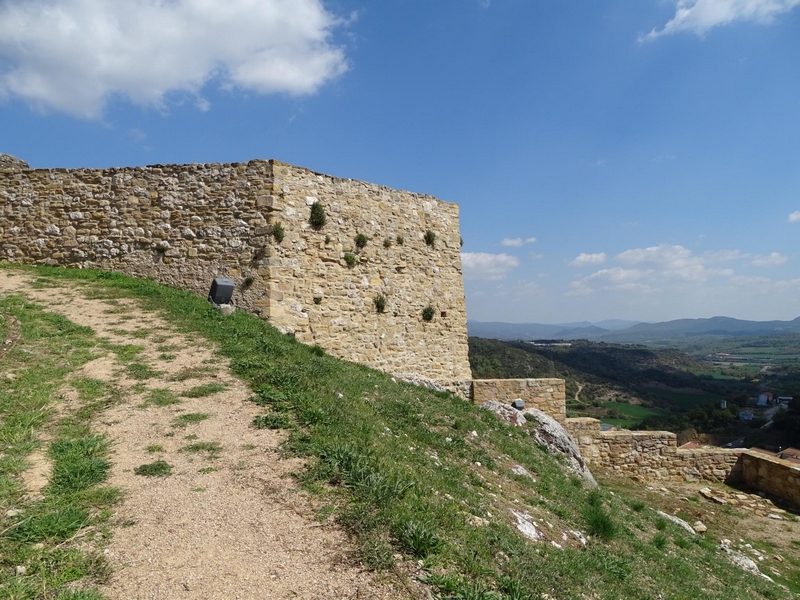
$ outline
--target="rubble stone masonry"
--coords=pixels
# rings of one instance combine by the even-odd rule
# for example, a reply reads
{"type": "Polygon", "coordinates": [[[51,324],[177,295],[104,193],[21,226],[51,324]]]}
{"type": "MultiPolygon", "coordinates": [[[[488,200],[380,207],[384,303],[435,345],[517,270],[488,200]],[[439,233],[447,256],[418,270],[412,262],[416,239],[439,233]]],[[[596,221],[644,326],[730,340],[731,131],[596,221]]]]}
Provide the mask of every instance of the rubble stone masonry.
{"type": "Polygon", "coordinates": [[[325,175],[272,160],[254,160],[247,163],[177,165],[103,169],[50,169],[0,168],[0,259],[16,262],[116,270],[206,295],[213,277],[231,277],[237,285],[234,300],[239,307],[259,315],[304,343],[320,345],[333,355],[399,375],[430,379],[462,394],[471,377],[467,354],[466,312],[461,269],[458,206],[433,197],[325,175]],[[320,201],[327,215],[327,223],[317,231],[308,222],[312,203],[320,201]],[[357,249],[353,240],[359,232],[367,237],[366,247],[357,249]],[[385,298],[385,311],[379,314],[373,301],[378,295],[385,298]],[[286,234],[280,242],[271,234],[279,223],[286,234]],[[426,306],[435,310],[429,323],[421,315],[426,306]],[[428,230],[436,236],[432,246],[424,240],[428,230]],[[351,252],[356,260],[350,267],[344,259],[351,252]]]}
{"type": "Polygon", "coordinates": [[[543,379],[492,379],[472,380],[472,398],[475,403],[480,405],[488,401],[495,401],[505,404],[509,404],[518,399],[524,400],[526,408],[535,408],[541,410],[563,424],[566,418],[565,389],[565,383],[564,379],[547,378],[543,379]]]}

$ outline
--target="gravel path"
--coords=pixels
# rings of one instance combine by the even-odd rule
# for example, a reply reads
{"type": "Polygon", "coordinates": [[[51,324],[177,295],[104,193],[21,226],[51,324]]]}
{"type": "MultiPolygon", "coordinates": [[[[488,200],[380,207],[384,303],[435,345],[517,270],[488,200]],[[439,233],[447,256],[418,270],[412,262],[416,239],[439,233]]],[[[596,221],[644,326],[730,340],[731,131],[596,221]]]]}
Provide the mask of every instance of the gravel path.
{"type": "Polygon", "coordinates": [[[118,389],[119,402],[100,417],[95,429],[114,440],[113,469],[109,483],[124,490],[126,496],[113,519],[113,533],[106,550],[113,574],[100,591],[112,599],[244,599],[401,598],[406,597],[386,581],[380,581],[354,563],[346,536],[332,524],[317,522],[313,503],[300,492],[290,474],[302,468],[302,461],[281,459],[277,450],[285,434],[249,426],[260,409],[248,401],[250,389],[231,374],[225,362],[205,343],[183,337],[157,315],[141,311],[133,300],[87,299],[80,284],[56,289],[33,287],[34,277],[5,272],[0,273],[0,293],[21,292],[115,344],[136,344],[144,347],[136,359],[160,373],[147,379],[133,379],[112,354],[86,364],[78,375],[100,379],[118,389]],[[147,477],[134,474],[135,467],[158,460],[166,461],[173,469],[167,477],[147,477]],[[224,386],[224,390],[199,398],[181,397],[187,390],[209,384],[224,386]],[[183,415],[208,415],[181,426],[175,421],[183,415]],[[153,404],[155,389],[162,404],[153,404]],[[164,398],[180,402],[166,404],[164,398]]]}

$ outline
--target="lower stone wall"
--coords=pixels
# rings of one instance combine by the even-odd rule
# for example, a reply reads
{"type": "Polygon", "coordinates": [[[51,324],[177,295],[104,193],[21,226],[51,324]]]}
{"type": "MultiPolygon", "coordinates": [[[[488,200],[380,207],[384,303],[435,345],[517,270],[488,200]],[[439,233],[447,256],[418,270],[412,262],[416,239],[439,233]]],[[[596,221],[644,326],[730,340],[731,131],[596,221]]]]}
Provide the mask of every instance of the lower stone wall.
{"type": "Polygon", "coordinates": [[[745,452],[741,455],[740,483],[746,488],[763,492],[783,500],[796,508],[800,509],[800,466],[779,459],[756,453],[745,452]]]}
{"type": "Polygon", "coordinates": [[[638,480],[676,480],[689,481],[698,480],[724,482],[739,478],[738,464],[741,450],[705,449],[679,450],[675,434],[662,431],[600,431],[600,420],[589,418],[571,418],[566,420],[566,428],[578,445],[585,460],[592,466],[598,466],[638,480]]]}
{"type": "Polygon", "coordinates": [[[526,408],[535,408],[543,411],[558,421],[563,423],[566,419],[565,395],[565,383],[563,379],[546,378],[542,379],[485,379],[472,381],[472,399],[477,405],[489,401],[495,401],[505,404],[509,404],[518,399],[524,400],[526,408]]]}

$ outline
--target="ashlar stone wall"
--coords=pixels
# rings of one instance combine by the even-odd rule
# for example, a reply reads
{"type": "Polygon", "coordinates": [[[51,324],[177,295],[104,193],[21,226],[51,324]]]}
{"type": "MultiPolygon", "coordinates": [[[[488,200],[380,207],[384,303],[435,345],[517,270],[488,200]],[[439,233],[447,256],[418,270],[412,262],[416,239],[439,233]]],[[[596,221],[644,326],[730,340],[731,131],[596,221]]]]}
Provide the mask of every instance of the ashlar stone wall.
{"type": "Polygon", "coordinates": [[[0,258],[14,262],[116,270],[206,295],[213,276],[230,277],[236,282],[235,304],[260,316],[306,343],[319,345],[334,355],[395,374],[431,380],[463,394],[471,379],[467,353],[466,313],[461,270],[458,206],[432,197],[329,176],[275,161],[254,160],[247,163],[176,165],[105,169],[50,169],[0,168],[0,258]],[[316,231],[308,222],[312,203],[320,201],[328,217],[325,226],[316,231]],[[359,232],[369,238],[364,249],[356,249],[354,239],[359,232]],[[378,313],[373,300],[380,295],[386,300],[384,313],[378,313]],[[279,223],[286,235],[279,242],[272,233],[279,223]],[[432,321],[425,321],[421,313],[428,306],[434,310],[432,321]],[[357,258],[351,267],[344,260],[348,252],[357,258]],[[432,245],[424,240],[427,231],[436,235],[432,245]]]}

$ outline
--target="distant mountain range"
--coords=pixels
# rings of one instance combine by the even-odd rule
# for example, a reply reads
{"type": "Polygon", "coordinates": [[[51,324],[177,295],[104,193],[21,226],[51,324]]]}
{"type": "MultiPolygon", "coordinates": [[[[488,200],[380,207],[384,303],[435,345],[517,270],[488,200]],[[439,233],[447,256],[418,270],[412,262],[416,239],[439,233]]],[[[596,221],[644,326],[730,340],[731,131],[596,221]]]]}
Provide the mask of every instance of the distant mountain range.
{"type": "Polygon", "coordinates": [[[791,321],[754,321],[742,320],[725,317],[715,317],[706,319],[683,319],[657,323],[648,323],[620,320],[607,320],[594,323],[584,322],[556,324],[514,323],[468,321],[468,331],[470,336],[492,339],[506,340],[561,339],[582,339],[622,343],[642,343],[673,339],[683,339],[693,337],[715,337],[758,336],[800,333],[800,317],[791,321]]]}

